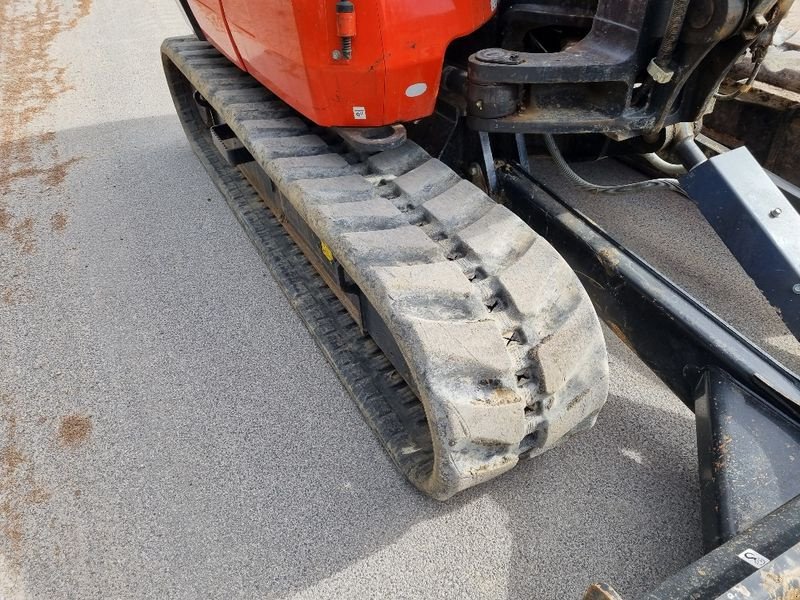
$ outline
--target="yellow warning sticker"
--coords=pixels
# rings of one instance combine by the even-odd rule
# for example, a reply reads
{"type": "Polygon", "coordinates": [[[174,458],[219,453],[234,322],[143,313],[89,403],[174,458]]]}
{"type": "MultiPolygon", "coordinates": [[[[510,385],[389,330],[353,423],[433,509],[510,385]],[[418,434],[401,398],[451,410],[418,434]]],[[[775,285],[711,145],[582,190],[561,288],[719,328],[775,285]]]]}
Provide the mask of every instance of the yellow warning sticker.
{"type": "Polygon", "coordinates": [[[325,242],[321,241],[320,246],[322,252],[326,259],[330,262],[334,262],[334,257],[330,248],[325,242]]]}

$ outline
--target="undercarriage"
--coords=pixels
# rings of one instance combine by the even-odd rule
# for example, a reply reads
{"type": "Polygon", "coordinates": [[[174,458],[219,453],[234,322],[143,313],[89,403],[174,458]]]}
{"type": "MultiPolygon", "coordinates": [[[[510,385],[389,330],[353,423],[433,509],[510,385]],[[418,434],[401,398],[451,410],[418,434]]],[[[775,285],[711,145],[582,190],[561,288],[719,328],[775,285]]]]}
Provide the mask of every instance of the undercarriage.
{"type": "MultiPolygon", "coordinates": [[[[697,142],[701,121],[725,95],[718,91],[731,67],[746,55],[757,73],[777,26],[792,1],[675,1],[670,3],[578,0],[567,2],[502,2],[482,26],[448,45],[431,114],[424,118],[359,127],[344,122],[326,127],[291,106],[293,102],[232,63],[225,49],[211,44],[185,1],[197,37],[166,39],[161,52],[172,97],[193,148],[399,470],[421,491],[440,501],[510,470],[522,459],[537,456],[594,424],[608,394],[608,362],[601,319],[697,414],[705,535],[711,553],[652,593],[648,598],[790,597],[800,584],[793,567],[781,567],[786,586],[781,595],[771,595],[742,553],[752,551],[796,566],[800,553],[800,460],[800,379],[595,225],[539,179],[529,160],[530,153],[548,153],[571,185],[604,197],[661,187],[690,197],[797,338],[800,332],[800,219],[791,187],[766,173],[745,148],[718,154],[697,142]],[[624,185],[599,185],[580,177],[571,162],[609,156],[642,162],[657,175],[624,185]],[[776,486],[759,484],[766,471],[779,478],[776,486]]],[[[333,61],[357,60],[363,48],[348,34],[350,44],[334,51],[333,61]]],[[[590,587],[585,598],[618,598],[611,586],[590,587]]]]}

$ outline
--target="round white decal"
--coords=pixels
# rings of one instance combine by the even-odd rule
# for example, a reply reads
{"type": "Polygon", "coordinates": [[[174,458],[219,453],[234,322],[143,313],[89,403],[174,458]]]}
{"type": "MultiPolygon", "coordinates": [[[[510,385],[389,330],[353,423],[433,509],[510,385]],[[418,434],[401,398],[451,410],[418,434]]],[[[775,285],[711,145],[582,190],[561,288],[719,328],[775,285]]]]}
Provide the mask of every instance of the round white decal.
{"type": "Polygon", "coordinates": [[[405,92],[405,95],[410,98],[417,97],[423,94],[427,91],[427,86],[424,82],[420,82],[408,86],[405,92]]]}

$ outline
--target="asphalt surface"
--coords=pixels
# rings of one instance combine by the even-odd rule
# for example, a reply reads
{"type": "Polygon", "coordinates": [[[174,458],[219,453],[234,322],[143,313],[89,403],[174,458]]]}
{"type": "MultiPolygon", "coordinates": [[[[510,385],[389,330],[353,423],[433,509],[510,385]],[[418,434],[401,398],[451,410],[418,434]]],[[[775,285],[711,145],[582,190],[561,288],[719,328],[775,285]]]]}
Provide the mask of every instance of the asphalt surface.
{"type": "MultiPolygon", "coordinates": [[[[701,555],[695,437],[692,414],[615,338],[609,335],[612,395],[595,428],[501,478],[443,504],[421,497],[395,470],[188,148],[164,84],[158,50],[162,37],[188,32],[175,4],[168,1],[58,3],[51,0],[22,0],[0,7],[0,411],[0,598],[577,598],[591,581],[609,581],[624,595],[635,596],[701,555]]],[[[760,324],[751,285],[717,244],[704,242],[713,273],[725,272],[725,287],[704,287],[693,266],[706,257],[675,241],[705,230],[684,202],[654,199],[634,209],[626,199],[591,207],[635,240],[643,237],[662,264],[698,287],[710,304],[733,308],[733,319],[753,328],[753,336],[790,362],[800,355],[770,315],[760,324]],[[665,243],[653,243],[651,228],[657,227],[665,243]]]]}

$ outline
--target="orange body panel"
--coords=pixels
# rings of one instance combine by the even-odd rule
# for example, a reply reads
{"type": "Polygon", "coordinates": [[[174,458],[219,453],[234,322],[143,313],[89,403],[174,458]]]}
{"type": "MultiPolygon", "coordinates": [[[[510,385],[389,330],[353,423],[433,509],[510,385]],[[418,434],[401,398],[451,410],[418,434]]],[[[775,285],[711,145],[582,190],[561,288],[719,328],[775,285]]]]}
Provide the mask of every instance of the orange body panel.
{"type": "Polygon", "coordinates": [[[220,0],[187,0],[195,18],[209,41],[235,64],[240,68],[244,69],[244,65],[232,41],[225,19],[220,0]]]}
{"type": "Polygon", "coordinates": [[[228,57],[305,116],[323,126],[375,126],[413,120],[427,116],[433,112],[441,74],[444,53],[451,41],[474,31],[491,17],[497,3],[492,0],[354,0],[356,36],[352,38],[352,60],[335,60],[332,54],[342,46],[337,31],[336,0],[303,0],[188,0],[207,38],[228,57]]]}

